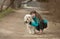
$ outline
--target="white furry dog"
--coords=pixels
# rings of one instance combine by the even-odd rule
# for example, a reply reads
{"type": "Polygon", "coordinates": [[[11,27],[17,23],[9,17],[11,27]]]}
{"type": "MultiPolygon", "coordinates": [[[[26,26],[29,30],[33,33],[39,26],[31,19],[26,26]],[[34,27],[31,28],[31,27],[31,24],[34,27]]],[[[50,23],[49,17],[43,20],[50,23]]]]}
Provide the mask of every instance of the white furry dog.
{"type": "Polygon", "coordinates": [[[30,34],[34,34],[35,32],[35,27],[31,26],[29,23],[33,21],[33,20],[30,14],[26,14],[24,17],[24,21],[27,26],[27,30],[30,34]]]}

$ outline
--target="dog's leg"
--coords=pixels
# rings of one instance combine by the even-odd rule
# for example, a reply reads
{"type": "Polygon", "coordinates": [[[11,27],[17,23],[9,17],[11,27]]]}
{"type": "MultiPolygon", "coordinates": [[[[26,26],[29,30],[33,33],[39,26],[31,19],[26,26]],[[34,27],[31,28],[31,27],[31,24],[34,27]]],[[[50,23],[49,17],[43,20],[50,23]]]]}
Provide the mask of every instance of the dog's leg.
{"type": "Polygon", "coordinates": [[[29,25],[27,25],[27,30],[29,33],[30,35],[32,33],[29,25]]]}
{"type": "Polygon", "coordinates": [[[35,32],[35,27],[31,26],[31,28],[30,28],[33,35],[35,32]]]}

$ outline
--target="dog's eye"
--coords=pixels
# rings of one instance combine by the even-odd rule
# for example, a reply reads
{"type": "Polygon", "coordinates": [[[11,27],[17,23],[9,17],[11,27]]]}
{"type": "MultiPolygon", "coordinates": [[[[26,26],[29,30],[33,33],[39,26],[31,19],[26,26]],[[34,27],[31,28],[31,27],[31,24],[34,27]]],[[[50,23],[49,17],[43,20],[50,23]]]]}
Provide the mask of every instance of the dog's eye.
{"type": "Polygon", "coordinates": [[[28,19],[27,18],[27,20],[28,20],[28,19]]]}
{"type": "Polygon", "coordinates": [[[29,16],[29,18],[30,18],[30,17],[29,16]]]}

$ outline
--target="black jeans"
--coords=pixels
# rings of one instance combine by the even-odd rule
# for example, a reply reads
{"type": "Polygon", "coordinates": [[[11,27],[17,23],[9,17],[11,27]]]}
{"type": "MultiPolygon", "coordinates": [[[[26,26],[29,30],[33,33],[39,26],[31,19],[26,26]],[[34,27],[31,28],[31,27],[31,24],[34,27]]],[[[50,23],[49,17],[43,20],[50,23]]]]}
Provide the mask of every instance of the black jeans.
{"type": "Polygon", "coordinates": [[[40,23],[39,25],[35,28],[39,31],[44,29],[43,26],[42,27],[40,23]]]}
{"type": "Polygon", "coordinates": [[[38,31],[43,30],[45,29],[43,28],[47,28],[47,23],[46,25],[43,21],[43,19],[36,28],[38,31]]]}

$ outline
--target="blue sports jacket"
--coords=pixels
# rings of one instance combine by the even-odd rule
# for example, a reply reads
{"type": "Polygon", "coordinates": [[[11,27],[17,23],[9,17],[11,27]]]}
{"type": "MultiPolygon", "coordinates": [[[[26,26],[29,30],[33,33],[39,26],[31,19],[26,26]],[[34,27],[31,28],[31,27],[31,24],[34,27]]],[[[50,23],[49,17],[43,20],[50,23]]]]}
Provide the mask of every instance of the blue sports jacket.
{"type": "MultiPolygon", "coordinates": [[[[33,18],[34,22],[31,22],[31,25],[35,27],[37,27],[39,24],[40,20],[36,17],[33,18]]],[[[45,19],[43,19],[43,21],[46,25],[48,21],[45,19]]]]}
{"type": "Polygon", "coordinates": [[[38,18],[35,17],[33,18],[34,22],[31,22],[31,25],[35,27],[38,26],[39,23],[38,20],[39,22],[38,18]]]}

